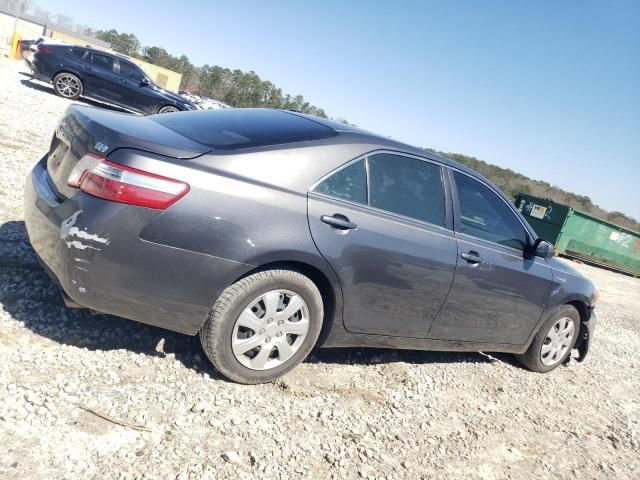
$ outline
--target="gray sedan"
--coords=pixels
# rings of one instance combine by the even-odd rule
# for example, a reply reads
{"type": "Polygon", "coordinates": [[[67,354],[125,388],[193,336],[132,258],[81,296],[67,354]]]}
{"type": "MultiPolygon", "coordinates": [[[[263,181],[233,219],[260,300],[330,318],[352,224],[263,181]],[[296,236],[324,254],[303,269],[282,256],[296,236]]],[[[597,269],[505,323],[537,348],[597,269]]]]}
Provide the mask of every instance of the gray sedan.
{"type": "Polygon", "coordinates": [[[575,347],[581,360],[587,354],[595,323],[594,307],[598,294],[590,280],[553,258],[553,246],[539,238],[507,198],[493,184],[475,172],[446,158],[345,125],[289,111],[250,109],[187,112],[139,117],[73,105],[59,122],[48,153],[34,167],[26,182],[25,213],[29,238],[44,267],[60,286],[68,306],[108,313],[188,334],[199,334],[207,356],[224,376],[244,384],[271,381],[301,362],[314,347],[379,347],[413,349],[512,352],[527,368],[544,373],[565,362],[575,347]]]}

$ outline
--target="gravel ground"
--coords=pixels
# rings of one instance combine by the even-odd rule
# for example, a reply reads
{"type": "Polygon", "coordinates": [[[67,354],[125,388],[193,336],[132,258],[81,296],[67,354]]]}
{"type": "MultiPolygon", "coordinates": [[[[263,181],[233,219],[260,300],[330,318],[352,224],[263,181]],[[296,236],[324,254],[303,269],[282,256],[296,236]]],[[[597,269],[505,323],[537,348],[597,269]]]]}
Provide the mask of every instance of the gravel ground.
{"type": "Polygon", "coordinates": [[[544,376],[519,368],[509,355],[442,353],[357,349],[321,350],[274,385],[242,386],[224,381],[207,362],[197,339],[113,317],[65,309],[54,286],[36,262],[26,238],[21,203],[24,178],[33,163],[46,152],[55,124],[69,102],[55,96],[45,84],[30,83],[21,65],[0,58],[0,359],[0,478],[145,478],[149,479],[238,478],[640,478],[640,280],[580,264],[574,266],[594,280],[603,293],[598,310],[600,322],[591,356],[584,364],[573,363],[544,376]]]}

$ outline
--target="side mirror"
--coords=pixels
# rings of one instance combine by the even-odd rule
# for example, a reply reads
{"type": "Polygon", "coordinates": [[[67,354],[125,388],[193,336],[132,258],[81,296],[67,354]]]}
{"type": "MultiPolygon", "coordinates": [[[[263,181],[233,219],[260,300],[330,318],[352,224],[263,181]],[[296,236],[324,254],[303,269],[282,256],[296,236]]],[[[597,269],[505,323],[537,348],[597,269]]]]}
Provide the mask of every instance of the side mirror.
{"type": "Polygon", "coordinates": [[[150,82],[148,78],[144,77],[144,79],[143,77],[140,83],[141,83],[141,84],[146,86],[150,85],[150,82]]]}
{"type": "Polygon", "coordinates": [[[554,245],[547,241],[540,238],[538,238],[534,244],[532,250],[535,256],[541,257],[547,259],[553,258],[555,252],[554,249],[554,245]]]}

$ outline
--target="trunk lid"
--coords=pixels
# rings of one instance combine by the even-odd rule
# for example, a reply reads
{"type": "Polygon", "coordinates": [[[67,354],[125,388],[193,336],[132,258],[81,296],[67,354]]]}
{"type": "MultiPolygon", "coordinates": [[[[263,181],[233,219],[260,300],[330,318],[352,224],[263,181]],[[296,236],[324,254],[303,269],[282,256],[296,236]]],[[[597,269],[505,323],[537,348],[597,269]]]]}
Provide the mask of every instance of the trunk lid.
{"type": "Polygon", "coordinates": [[[72,105],[67,110],[59,124],[53,137],[47,159],[47,168],[53,187],[59,195],[67,198],[78,192],[66,184],[72,169],[85,154],[93,153],[106,157],[115,150],[121,148],[132,148],[176,159],[188,159],[195,158],[211,150],[211,148],[191,140],[168,128],[146,117],[110,111],[92,107],[72,105]]]}

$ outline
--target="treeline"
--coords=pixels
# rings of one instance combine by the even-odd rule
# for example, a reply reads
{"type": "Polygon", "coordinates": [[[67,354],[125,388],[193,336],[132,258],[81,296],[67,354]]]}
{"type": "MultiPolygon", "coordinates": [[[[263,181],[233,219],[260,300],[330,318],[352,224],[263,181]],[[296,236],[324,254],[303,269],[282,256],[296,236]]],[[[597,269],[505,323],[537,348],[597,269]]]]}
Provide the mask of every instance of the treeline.
{"type": "Polygon", "coordinates": [[[325,111],[313,105],[306,101],[302,95],[293,96],[286,94],[270,81],[262,80],[254,71],[246,72],[215,66],[206,65],[199,67],[195,66],[186,55],[174,56],[161,47],[143,47],[135,35],[126,33],[119,33],[116,29],[105,31],[86,31],[86,33],[111,44],[112,49],[129,56],[139,58],[162,67],[181,73],[182,77],[180,88],[202,96],[206,96],[223,102],[235,107],[265,107],[291,109],[327,118],[325,111]]]}
{"type": "Polygon", "coordinates": [[[543,181],[531,179],[510,169],[505,169],[470,156],[453,153],[447,153],[428,149],[463,164],[479,172],[494,183],[512,199],[520,192],[543,198],[547,198],[607,221],[635,231],[640,233],[640,222],[618,211],[609,212],[594,204],[588,196],[584,196],[569,192],[543,181]]]}

